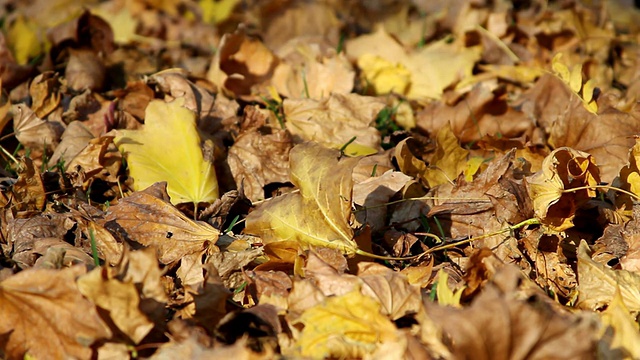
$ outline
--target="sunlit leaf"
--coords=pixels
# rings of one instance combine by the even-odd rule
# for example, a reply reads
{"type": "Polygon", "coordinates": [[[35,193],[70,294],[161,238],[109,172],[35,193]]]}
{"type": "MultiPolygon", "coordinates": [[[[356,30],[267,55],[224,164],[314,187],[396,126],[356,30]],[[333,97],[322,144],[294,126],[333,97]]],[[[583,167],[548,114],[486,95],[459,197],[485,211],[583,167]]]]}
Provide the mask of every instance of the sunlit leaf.
{"type": "Polygon", "coordinates": [[[114,141],[127,158],[131,176],[134,180],[134,190],[142,190],[157,182],[166,181],[168,185],[168,193],[173,204],[186,203],[212,202],[218,198],[218,186],[214,167],[211,161],[204,158],[200,145],[201,140],[197,131],[195,114],[189,110],[183,107],[184,99],[179,98],[170,103],[157,100],[151,101],[147,107],[145,114],[145,124],[143,130],[119,130],[114,141]]]}

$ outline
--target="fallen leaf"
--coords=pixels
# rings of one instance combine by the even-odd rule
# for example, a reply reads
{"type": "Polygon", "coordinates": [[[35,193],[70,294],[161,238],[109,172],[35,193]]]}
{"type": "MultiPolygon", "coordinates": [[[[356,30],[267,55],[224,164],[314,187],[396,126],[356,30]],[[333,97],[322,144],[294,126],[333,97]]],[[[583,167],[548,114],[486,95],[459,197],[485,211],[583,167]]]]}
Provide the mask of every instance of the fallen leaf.
{"type": "Polygon", "coordinates": [[[469,151],[460,147],[457,137],[453,133],[450,125],[445,125],[438,133],[436,139],[436,150],[429,165],[421,176],[431,188],[447,183],[453,183],[458,176],[467,169],[467,163],[469,151]]]}
{"type": "Polygon", "coordinates": [[[0,283],[0,332],[3,338],[1,344],[4,355],[13,359],[19,359],[27,357],[42,358],[59,358],[72,357],[82,359],[90,359],[93,351],[90,346],[98,340],[111,338],[111,333],[98,315],[95,305],[83,297],[76,286],[75,279],[85,272],[84,267],[79,266],[61,270],[39,269],[25,270],[5,280],[0,283]]]}
{"type": "Polygon", "coordinates": [[[575,314],[560,312],[552,307],[544,294],[538,291],[526,295],[525,301],[520,298],[516,287],[521,277],[519,268],[512,266],[507,266],[495,275],[493,283],[486,285],[483,291],[474,300],[470,306],[462,309],[434,306],[427,306],[427,315],[451,337],[450,349],[455,358],[494,359],[563,359],[592,358],[596,350],[596,335],[597,323],[593,316],[582,313],[575,314]],[[578,343],[574,339],[582,339],[578,343]]]}
{"type": "Polygon", "coordinates": [[[619,289],[617,289],[614,298],[607,308],[601,315],[602,320],[606,327],[603,327],[602,333],[603,340],[608,339],[608,348],[604,353],[611,358],[632,359],[640,357],[640,349],[636,346],[640,341],[640,332],[635,317],[631,315],[623,300],[619,289]]]}
{"type": "Polygon", "coordinates": [[[384,102],[377,98],[352,94],[336,94],[320,100],[310,99],[286,99],[283,103],[283,110],[286,120],[285,125],[292,135],[300,137],[305,140],[317,142],[329,148],[339,149],[356,137],[344,150],[347,155],[368,155],[377,153],[380,148],[380,136],[378,131],[372,126],[378,113],[385,107],[384,102]]]}
{"type": "Polygon", "coordinates": [[[131,177],[134,179],[134,189],[138,191],[146,188],[159,181],[166,181],[168,185],[168,191],[172,204],[187,203],[212,202],[218,198],[218,187],[214,168],[212,162],[204,158],[200,145],[200,139],[196,127],[196,118],[194,113],[183,107],[185,101],[181,98],[169,103],[156,100],[149,103],[145,113],[145,127],[141,130],[118,130],[114,141],[127,158],[131,177]]]}
{"type": "Polygon", "coordinates": [[[395,171],[389,171],[377,177],[371,177],[364,181],[354,184],[353,191],[353,202],[363,207],[356,214],[356,219],[361,224],[369,224],[373,231],[379,231],[387,224],[387,208],[386,203],[399,191],[400,191],[411,178],[403,173],[395,171]]]}
{"type": "Polygon", "coordinates": [[[63,126],[59,122],[45,120],[38,118],[34,112],[24,104],[12,105],[14,131],[16,137],[23,146],[38,149],[54,149],[59,144],[61,136],[64,130],[63,126]]]}
{"type": "Polygon", "coordinates": [[[16,60],[20,66],[26,64],[32,59],[42,53],[43,49],[43,44],[39,37],[41,36],[39,27],[37,23],[30,19],[20,15],[10,24],[8,29],[7,38],[16,60]]]}
{"type": "Polygon", "coordinates": [[[600,181],[599,169],[590,154],[569,148],[558,148],[548,155],[543,162],[541,170],[527,179],[529,194],[533,202],[533,207],[537,218],[552,231],[561,232],[573,226],[573,220],[577,208],[596,195],[596,189],[588,187],[598,185],[600,181]],[[565,191],[574,188],[582,188],[586,188],[572,192],[565,191]]]}
{"type": "Polygon", "coordinates": [[[169,203],[166,197],[166,184],[158,183],[143,191],[135,192],[130,196],[121,200],[117,205],[109,207],[104,219],[104,227],[116,235],[128,240],[136,242],[145,246],[155,246],[161,263],[168,264],[176,261],[187,255],[204,249],[217,241],[220,232],[206,223],[191,220],[169,203]]]}
{"type": "Polygon", "coordinates": [[[362,295],[358,289],[347,294],[335,297],[327,298],[324,303],[306,310],[294,323],[305,325],[296,344],[300,347],[300,355],[317,359],[332,357],[338,357],[347,358],[360,357],[373,352],[380,343],[391,342],[397,340],[396,328],[391,321],[380,313],[380,305],[374,300],[368,296],[362,295]]]}
{"type": "Polygon", "coordinates": [[[462,294],[465,289],[464,287],[459,288],[454,291],[449,287],[448,282],[448,276],[447,272],[441,269],[438,274],[437,284],[436,291],[436,295],[438,300],[438,304],[444,306],[461,307],[460,301],[462,294]]]}
{"type": "Polygon", "coordinates": [[[603,264],[597,263],[591,259],[589,247],[583,239],[578,248],[578,289],[579,291],[576,306],[585,309],[596,310],[611,303],[616,293],[617,288],[624,304],[632,313],[636,313],[640,311],[640,275],[636,273],[624,270],[614,270],[603,264]]]}
{"type": "Polygon", "coordinates": [[[319,246],[338,249],[347,255],[354,255],[358,247],[353,240],[353,231],[348,222],[351,215],[352,171],[358,160],[353,158],[339,158],[338,150],[331,150],[314,143],[305,143],[292,148],[289,156],[291,181],[300,189],[300,193],[287,194],[272,199],[260,206],[247,216],[245,232],[260,237],[265,244],[294,240],[302,249],[319,246]]]}

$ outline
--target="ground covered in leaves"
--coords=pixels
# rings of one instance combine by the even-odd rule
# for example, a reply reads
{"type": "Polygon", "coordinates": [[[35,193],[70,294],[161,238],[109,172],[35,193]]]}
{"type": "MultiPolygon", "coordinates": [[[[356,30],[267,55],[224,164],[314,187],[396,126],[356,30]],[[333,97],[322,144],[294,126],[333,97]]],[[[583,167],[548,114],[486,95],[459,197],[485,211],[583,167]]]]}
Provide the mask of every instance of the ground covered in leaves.
{"type": "Polygon", "coordinates": [[[11,359],[112,359],[141,358],[164,359],[301,359],[344,358],[385,359],[601,359],[640,358],[637,316],[640,312],[640,93],[640,12],[624,1],[383,0],[379,1],[227,0],[4,0],[0,9],[0,156],[0,357],[11,359]]]}

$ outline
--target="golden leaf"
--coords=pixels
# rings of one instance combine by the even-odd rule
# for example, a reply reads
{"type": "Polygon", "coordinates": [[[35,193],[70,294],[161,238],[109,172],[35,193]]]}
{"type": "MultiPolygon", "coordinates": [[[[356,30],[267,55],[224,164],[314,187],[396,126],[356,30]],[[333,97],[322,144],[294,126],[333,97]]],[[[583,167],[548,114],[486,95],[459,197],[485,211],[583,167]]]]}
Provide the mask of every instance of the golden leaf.
{"type": "Polygon", "coordinates": [[[352,255],[358,250],[357,246],[353,239],[353,231],[348,222],[351,215],[352,182],[351,173],[358,160],[354,158],[339,158],[339,151],[328,149],[314,143],[306,143],[294,147],[290,153],[290,171],[291,181],[300,189],[300,193],[293,193],[277,197],[261,205],[247,217],[245,232],[261,237],[265,244],[286,241],[295,241],[302,248],[321,246],[338,249],[345,254],[352,255]]]}
{"type": "Polygon", "coordinates": [[[301,355],[319,359],[331,357],[340,358],[357,358],[373,352],[380,343],[393,341],[397,340],[396,328],[391,321],[380,313],[380,304],[370,297],[364,295],[358,289],[341,296],[328,298],[325,303],[313,307],[305,311],[296,322],[305,325],[297,344],[300,348],[301,355]]]}
{"type": "Polygon", "coordinates": [[[428,183],[430,187],[434,187],[438,185],[454,181],[458,175],[466,170],[467,166],[467,158],[470,152],[460,147],[459,142],[452,130],[450,122],[438,132],[436,139],[437,143],[436,151],[431,161],[431,166],[427,168],[423,176],[428,183]]]}
{"type": "Polygon", "coordinates": [[[211,161],[204,158],[200,145],[200,139],[196,125],[196,117],[193,112],[183,107],[184,99],[179,98],[170,103],[156,100],[150,102],[145,112],[145,124],[143,130],[119,130],[114,141],[127,158],[131,176],[134,180],[134,189],[138,191],[146,188],[157,182],[166,181],[168,185],[168,193],[173,204],[186,203],[212,202],[218,198],[218,186],[214,167],[211,161]]]}
{"type": "Polygon", "coordinates": [[[448,274],[441,269],[438,274],[438,278],[437,282],[436,291],[438,302],[438,304],[442,305],[446,305],[456,307],[461,307],[460,301],[464,288],[464,287],[458,288],[455,292],[449,288],[448,283],[448,274]]]}
{"type": "Polygon", "coordinates": [[[634,316],[631,315],[622,298],[619,288],[616,288],[615,296],[605,311],[601,315],[602,321],[607,326],[602,328],[602,332],[601,337],[605,338],[610,335],[610,349],[612,356],[611,358],[617,357],[622,358],[623,354],[625,359],[636,359],[640,358],[640,347],[636,344],[640,344],[640,332],[634,316]],[[611,329],[613,334],[608,333],[611,329]]]}

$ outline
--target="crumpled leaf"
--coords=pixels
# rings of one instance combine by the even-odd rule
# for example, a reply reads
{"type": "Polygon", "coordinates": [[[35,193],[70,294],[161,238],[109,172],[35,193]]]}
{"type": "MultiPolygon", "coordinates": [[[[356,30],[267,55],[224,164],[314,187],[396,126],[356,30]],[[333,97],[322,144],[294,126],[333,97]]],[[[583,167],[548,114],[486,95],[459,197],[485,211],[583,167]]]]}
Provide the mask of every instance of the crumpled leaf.
{"type": "Polygon", "coordinates": [[[538,291],[522,294],[516,288],[522,279],[520,270],[515,266],[507,266],[497,273],[492,282],[486,286],[469,307],[461,309],[427,305],[427,315],[451,337],[450,348],[455,358],[484,360],[495,359],[569,359],[592,358],[596,348],[596,333],[597,323],[593,316],[586,314],[573,314],[556,310],[551,304],[546,295],[538,291]]]}
{"type": "Polygon", "coordinates": [[[296,345],[300,347],[300,355],[318,359],[331,357],[344,358],[351,358],[360,357],[373,352],[380,343],[397,341],[396,328],[391,321],[380,313],[380,304],[370,297],[363,295],[357,289],[344,295],[326,299],[324,303],[306,310],[295,322],[304,326],[296,345]]]}
{"type": "Polygon", "coordinates": [[[200,251],[217,241],[220,232],[204,222],[197,222],[190,219],[169,203],[166,194],[166,183],[157,183],[144,191],[136,192],[130,196],[121,200],[117,205],[110,207],[105,216],[104,227],[123,238],[139,243],[145,246],[156,246],[160,263],[166,264],[174,262],[189,254],[200,251]]]}
{"type": "Polygon", "coordinates": [[[371,226],[373,231],[381,230],[386,224],[387,208],[386,203],[412,179],[408,176],[398,171],[388,171],[377,177],[371,177],[354,185],[353,196],[354,203],[363,206],[362,210],[356,213],[357,221],[361,224],[367,224],[371,226]]]}
{"type": "Polygon", "coordinates": [[[344,150],[347,155],[368,155],[377,153],[380,148],[380,135],[377,129],[372,126],[377,115],[385,106],[383,101],[373,97],[363,96],[356,94],[335,94],[321,100],[307,99],[286,99],[283,103],[283,109],[286,119],[286,126],[292,135],[301,137],[306,140],[317,142],[327,147],[338,149],[345,145],[355,136],[357,138],[344,150]]]}
{"type": "Polygon", "coordinates": [[[577,208],[596,195],[596,188],[588,188],[572,192],[564,192],[573,188],[598,185],[600,181],[599,170],[591,154],[569,148],[564,147],[555,150],[546,157],[542,165],[542,169],[526,180],[529,187],[529,194],[533,202],[534,211],[537,218],[552,231],[560,232],[572,227],[577,208]]]}
{"type": "Polygon", "coordinates": [[[118,130],[114,142],[127,158],[131,176],[134,180],[134,189],[138,191],[144,189],[157,182],[166,181],[168,185],[168,193],[173,204],[186,203],[212,202],[218,198],[218,186],[213,163],[209,160],[204,158],[200,145],[200,138],[197,131],[195,114],[184,107],[184,99],[180,98],[168,103],[157,100],[151,101],[145,112],[145,127],[141,130],[118,130]]]}
{"type": "Polygon", "coordinates": [[[26,147],[40,149],[55,149],[59,142],[64,129],[60,123],[53,121],[43,120],[36,116],[35,112],[23,103],[12,106],[14,130],[16,138],[26,147]]]}
{"type": "Polygon", "coordinates": [[[345,254],[354,255],[358,247],[353,240],[353,231],[348,222],[351,215],[352,182],[351,173],[358,160],[354,158],[339,158],[339,151],[325,148],[315,143],[304,143],[293,148],[290,153],[290,171],[291,181],[300,189],[300,193],[291,193],[274,198],[263,204],[247,216],[245,232],[261,237],[265,244],[288,241],[296,241],[301,248],[307,248],[320,246],[338,249],[345,254]]]}
{"type": "Polygon", "coordinates": [[[624,270],[614,270],[603,264],[597,263],[591,259],[589,247],[583,239],[578,248],[578,298],[576,306],[582,308],[595,310],[611,303],[618,288],[624,304],[632,313],[640,313],[640,275],[636,273],[624,270]]]}
{"type": "Polygon", "coordinates": [[[76,286],[75,278],[85,272],[83,265],[62,270],[38,269],[29,269],[16,274],[0,283],[0,333],[2,337],[0,344],[6,358],[19,359],[30,357],[39,359],[72,357],[82,359],[90,359],[92,352],[90,346],[97,340],[111,337],[111,333],[98,315],[95,305],[84,298],[76,286]]]}

